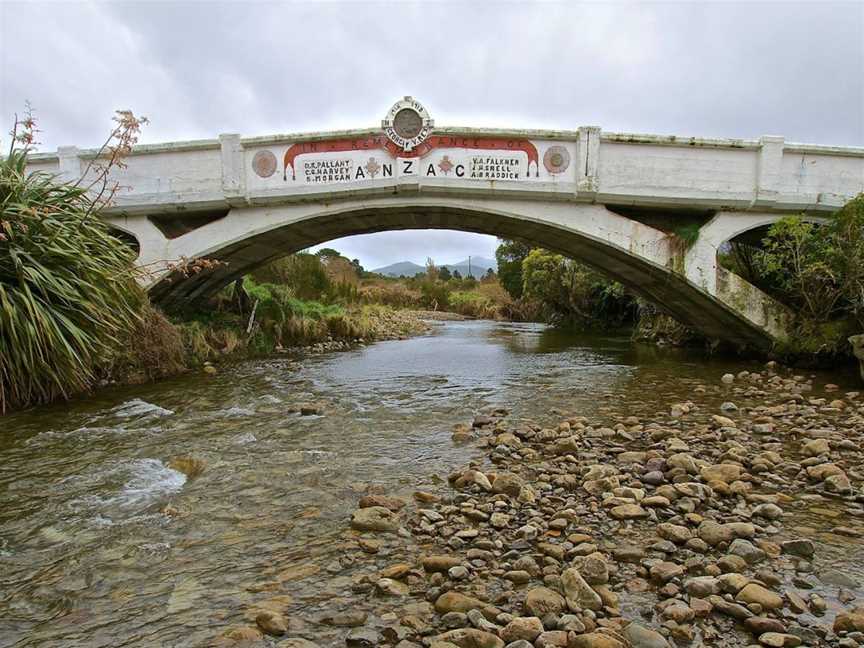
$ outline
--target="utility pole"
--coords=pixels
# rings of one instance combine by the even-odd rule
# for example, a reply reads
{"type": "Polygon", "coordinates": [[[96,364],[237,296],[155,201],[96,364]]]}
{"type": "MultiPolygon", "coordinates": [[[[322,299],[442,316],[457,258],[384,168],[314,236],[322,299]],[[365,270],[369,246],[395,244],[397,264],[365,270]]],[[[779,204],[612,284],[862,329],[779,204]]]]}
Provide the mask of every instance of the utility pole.
{"type": "Polygon", "coordinates": [[[468,261],[468,275],[469,277],[473,277],[471,270],[471,257],[469,254],[468,261]]]}

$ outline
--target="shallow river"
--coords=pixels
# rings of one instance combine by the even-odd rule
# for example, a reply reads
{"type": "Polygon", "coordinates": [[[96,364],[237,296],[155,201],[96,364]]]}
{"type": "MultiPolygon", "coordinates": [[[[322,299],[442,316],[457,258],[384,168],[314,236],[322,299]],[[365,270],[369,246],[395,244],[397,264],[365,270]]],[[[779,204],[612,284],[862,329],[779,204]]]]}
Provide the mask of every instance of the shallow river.
{"type": "MultiPolygon", "coordinates": [[[[716,384],[720,374],[757,366],[632,345],[625,337],[591,337],[546,329],[542,325],[456,322],[436,325],[429,335],[328,355],[253,361],[223,368],[217,376],[191,375],[153,385],[103,391],[94,398],[0,418],[0,646],[200,646],[228,625],[244,622],[244,607],[275,581],[290,595],[300,629],[323,611],[350,607],[352,566],[345,553],[347,520],[370,482],[389,494],[441,489],[449,471],[482,454],[478,448],[451,443],[451,426],[495,405],[510,408],[512,418],[556,422],[558,411],[602,418],[605,413],[667,411],[670,403],[688,399],[695,383],[716,384]],[[167,466],[178,455],[204,459],[204,471],[193,479],[167,466]],[[298,402],[322,402],[324,416],[303,416],[287,411],[298,402]]],[[[864,571],[861,542],[825,550],[826,564],[857,573],[864,571]]],[[[852,375],[833,380],[852,388],[852,375]]]]}

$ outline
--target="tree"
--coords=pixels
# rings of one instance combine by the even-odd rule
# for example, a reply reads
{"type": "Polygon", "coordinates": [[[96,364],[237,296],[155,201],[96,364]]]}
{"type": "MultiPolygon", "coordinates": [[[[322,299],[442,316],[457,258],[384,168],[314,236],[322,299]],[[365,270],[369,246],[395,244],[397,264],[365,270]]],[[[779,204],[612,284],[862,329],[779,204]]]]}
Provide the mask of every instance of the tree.
{"type": "Polygon", "coordinates": [[[516,240],[502,239],[495,253],[497,262],[499,279],[506,291],[515,299],[519,299],[523,293],[522,263],[531,251],[531,247],[527,244],[516,240]]]}
{"type": "Polygon", "coordinates": [[[358,277],[364,278],[366,272],[358,258],[354,258],[356,259],[351,260],[351,263],[354,267],[357,273],[358,277]]]}
{"type": "Polygon", "coordinates": [[[332,248],[323,248],[314,254],[323,260],[329,258],[336,258],[341,257],[341,254],[336,250],[332,248]]]}
{"type": "Polygon", "coordinates": [[[755,253],[754,264],[762,286],[797,309],[804,319],[814,322],[826,322],[847,316],[854,316],[864,326],[864,193],[849,202],[824,224],[811,223],[798,216],[789,216],[773,224],[763,242],[763,249],[755,253]]]}
{"type": "Polygon", "coordinates": [[[439,272],[438,268],[435,264],[434,260],[430,257],[427,257],[426,263],[425,265],[426,269],[425,274],[428,279],[432,281],[437,280],[439,272]]]}
{"type": "Polygon", "coordinates": [[[438,272],[438,278],[442,281],[449,281],[453,276],[450,271],[446,266],[442,266],[438,272]]]}
{"type": "Polygon", "coordinates": [[[484,281],[490,281],[495,279],[496,278],[496,274],[493,268],[489,267],[491,268],[488,268],[483,278],[484,281]]]}
{"type": "Polygon", "coordinates": [[[453,279],[461,280],[462,276],[458,269],[454,269],[452,275],[453,279]]]}

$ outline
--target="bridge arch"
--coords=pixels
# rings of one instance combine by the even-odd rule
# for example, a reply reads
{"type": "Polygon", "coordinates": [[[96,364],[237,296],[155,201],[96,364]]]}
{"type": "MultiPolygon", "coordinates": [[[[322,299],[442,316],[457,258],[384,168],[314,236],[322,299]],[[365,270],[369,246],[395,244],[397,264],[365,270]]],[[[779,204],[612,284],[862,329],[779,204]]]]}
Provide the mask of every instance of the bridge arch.
{"type": "Polygon", "coordinates": [[[153,300],[167,307],[178,307],[207,297],[240,276],[280,256],[344,236],[402,229],[449,229],[523,239],[588,264],[655,303],[676,318],[710,336],[759,347],[769,346],[778,333],[776,322],[768,321],[759,309],[742,312],[739,304],[732,304],[687,276],[684,254],[674,238],[664,232],[607,210],[603,205],[557,201],[528,201],[513,199],[475,199],[397,194],[383,197],[342,200],[331,205],[316,203],[293,203],[270,206],[233,208],[223,220],[205,225],[178,238],[142,250],[141,264],[158,265],[160,259],[207,258],[225,262],[218,269],[176,281],[163,271],[155,275],[149,287],[153,300]]]}

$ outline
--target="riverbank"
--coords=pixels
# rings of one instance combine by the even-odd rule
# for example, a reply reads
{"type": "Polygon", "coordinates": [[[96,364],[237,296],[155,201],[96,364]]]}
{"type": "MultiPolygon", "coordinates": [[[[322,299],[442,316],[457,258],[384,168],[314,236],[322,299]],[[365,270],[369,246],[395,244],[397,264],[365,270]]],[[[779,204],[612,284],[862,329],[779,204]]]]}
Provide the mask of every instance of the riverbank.
{"type": "Polygon", "coordinates": [[[105,372],[99,386],[141,384],[197,370],[215,374],[218,365],[285,353],[290,354],[319,353],[349,349],[354,346],[381,341],[407,338],[428,332],[427,313],[402,310],[380,305],[366,305],[343,309],[335,309],[331,312],[313,317],[287,317],[275,328],[270,321],[263,326],[251,317],[244,317],[231,313],[220,313],[170,321],[154,310],[148,314],[139,333],[142,338],[152,337],[148,344],[134,344],[130,339],[127,353],[120,356],[105,372]],[[162,347],[156,352],[154,345],[162,347]]]}
{"type": "Polygon", "coordinates": [[[864,562],[838,569],[839,561],[864,550],[864,402],[858,393],[793,375],[770,362],[766,369],[719,376],[690,385],[692,397],[660,411],[637,395],[629,403],[610,403],[602,418],[559,412],[553,422],[509,421],[507,408],[499,407],[454,428],[453,443],[482,447],[484,454],[448,475],[449,486],[415,490],[412,498],[388,496],[371,486],[351,516],[347,560],[360,573],[352,579],[354,611],[333,609],[314,630],[287,612],[277,597],[263,596],[244,613],[254,625],[229,629],[211,645],[234,645],[235,638],[282,637],[279,647],[296,648],[326,645],[454,648],[547,648],[661,648],[672,645],[747,646],[855,646],[864,643],[864,610],[858,606],[864,593],[864,562]],[[286,641],[296,627],[306,631],[286,641]]]}

